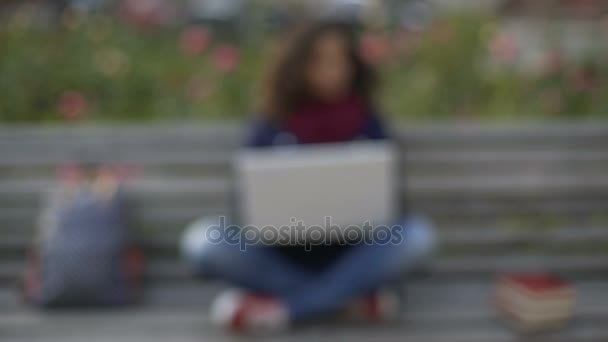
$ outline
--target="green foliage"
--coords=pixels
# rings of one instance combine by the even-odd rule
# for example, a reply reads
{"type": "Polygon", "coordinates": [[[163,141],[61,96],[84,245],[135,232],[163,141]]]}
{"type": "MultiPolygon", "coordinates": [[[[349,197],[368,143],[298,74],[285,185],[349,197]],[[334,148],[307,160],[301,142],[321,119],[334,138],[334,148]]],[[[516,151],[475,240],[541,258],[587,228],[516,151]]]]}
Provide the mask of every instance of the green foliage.
{"type": "MultiPolygon", "coordinates": [[[[185,29],[135,29],[107,16],[79,17],[67,16],[60,27],[52,29],[30,28],[27,23],[11,21],[0,29],[0,122],[62,121],[68,119],[107,120],[157,120],[227,118],[238,118],[250,112],[270,41],[265,34],[252,32],[239,44],[229,44],[211,36],[209,45],[200,42],[203,51],[189,53],[183,42],[185,29]],[[228,54],[227,59],[239,57],[235,69],[218,67],[218,48],[234,46],[238,56],[228,54]]],[[[606,116],[608,107],[606,83],[599,81],[607,77],[606,65],[593,59],[582,65],[557,65],[549,70],[532,74],[516,72],[509,61],[494,62],[500,67],[489,67],[492,58],[488,51],[496,26],[495,18],[456,17],[442,18],[425,33],[371,33],[380,42],[374,46],[386,55],[379,67],[384,78],[379,101],[383,110],[397,117],[417,120],[456,119],[479,120],[577,118],[606,116]]]]}

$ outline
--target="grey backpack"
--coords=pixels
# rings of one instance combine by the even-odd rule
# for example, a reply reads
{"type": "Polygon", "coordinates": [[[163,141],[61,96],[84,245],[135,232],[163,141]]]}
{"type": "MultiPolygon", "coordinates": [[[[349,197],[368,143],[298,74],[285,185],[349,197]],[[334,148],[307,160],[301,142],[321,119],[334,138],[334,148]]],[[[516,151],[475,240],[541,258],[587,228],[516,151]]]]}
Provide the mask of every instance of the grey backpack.
{"type": "Polygon", "coordinates": [[[102,305],[121,305],[133,302],[139,294],[143,260],[142,253],[134,244],[127,222],[127,208],[123,190],[119,187],[109,196],[100,196],[89,186],[79,186],[74,189],[61,189],[53,194],[45,209],[42,217],[38,236],[28,258],[24,288],[26,298],[33,303],[45,306],[102,305]]]}

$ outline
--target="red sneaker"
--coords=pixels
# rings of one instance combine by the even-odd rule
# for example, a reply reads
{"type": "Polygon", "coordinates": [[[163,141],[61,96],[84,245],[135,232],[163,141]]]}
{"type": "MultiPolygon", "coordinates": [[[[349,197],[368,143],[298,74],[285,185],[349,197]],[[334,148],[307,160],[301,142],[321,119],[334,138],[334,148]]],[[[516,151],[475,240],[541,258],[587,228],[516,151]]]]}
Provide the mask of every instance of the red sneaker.
{"type": "Polygon", "coordinates": [[[211,307],[211,318],[212,322],[231,331],[241,333],[266,333],[283,331],[287,329],[289,325],[288,312],[284,305],[277,299],[272,297],[249,294],[235,290],[228,290],[217,297],[214,301],[211,307]]]}

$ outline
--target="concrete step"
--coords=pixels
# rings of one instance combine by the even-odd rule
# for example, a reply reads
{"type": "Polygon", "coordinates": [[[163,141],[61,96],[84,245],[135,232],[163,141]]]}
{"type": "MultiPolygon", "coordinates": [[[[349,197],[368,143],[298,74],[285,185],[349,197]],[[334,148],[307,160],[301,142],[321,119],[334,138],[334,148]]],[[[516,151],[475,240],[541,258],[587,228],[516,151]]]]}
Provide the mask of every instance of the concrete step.
{"type": "MultiPolygon", "coordinates": [[[[608,330],[605,323],[608,318],[608,297],[604,296],[608,288],[608,281],[580,282],[572,283],[578,294],[578,301],[575,320],[566,328],[546,334],[530,336],[520,335],[507,328],[497,318],[490,301],[493,285],[490,281],[440,282],[425,280],[406,283],[406,301],[399,320],[391,324],[377,325],[358,324],[333,318],[299,326],[291,333],[263,339],[273,341],[408,341],[419,342],[434,341],[440,342],[469,341],[491,342],[514,341],[605,341],[608,337],[608,330]]],[[[147,304],[123,310],[81,310],[39,311],[19,306],[3,306],[7,310],[0,309],[0,330],[9,341],[107,341],[111,340],[128,341],[233,341],[235,337],[229,336],[210,325],[207,309],[212,298],[223,289],[223,285],[211,283],[201,284],[192,283],[149,288],[146,292],[147,304]]]]}
{"type": "MultiPolygon", "coordinates": [[[[431,261],[424,275],[436,279],[485,279],[493,277],[502,272],[517,272],[534,271],[551,272],[577,278],[595,278],[604,276],[608,267],[608,255],[550,256],[534,255],[528,256],[514,255],[492,256],[482,255],[474,256],[461,256],[438,257],[431,261]]],[[[192,273],[187,265],[181,261],[173,258],[150,259],[146,263],[145,275],[148,281],[170,281],[179,282],[192,278],[192,273]]],[[[14,284],[20,279],[24,268],[24,261],[0,261],[0,284],[14,284]]]]}
{"type": "MultiPolygon", "coordinates": [[[[435,227],[441,254],[450,255],[454,252],[458,254],[468,253],[501,254],[508,252],[522,251],[522,254],[530,253],[565,254],[575,255],[588,253],[594,251],[600,254],[608,254],[608,223],[604,226],[597,225],[588,227],[568,225],[555,228],[541,227],[534,229],[509,228],[493,226],[481,226],[474,228],[452,227],[439,225],[435,227]]],[[[165,227],[165,229],[144,229],[138,230],[142,246],[152,255],[178,255],[179,240],[184,227],[165,227]]],[[[31,244],[34,234],[33,229],[0,229],[0,256],[7,258],[11,256],[18,258],[23,256],[27,247],[31,244]]]]}

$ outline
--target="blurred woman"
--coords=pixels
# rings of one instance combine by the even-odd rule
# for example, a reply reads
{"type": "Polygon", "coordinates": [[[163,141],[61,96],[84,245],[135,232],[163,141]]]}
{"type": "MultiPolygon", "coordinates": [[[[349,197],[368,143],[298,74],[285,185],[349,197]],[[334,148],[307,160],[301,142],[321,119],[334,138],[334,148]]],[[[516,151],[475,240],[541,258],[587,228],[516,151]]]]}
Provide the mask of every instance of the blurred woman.
{"type": "MultiPolygon", "coordinates": [[[[408,217],[397,223],[396,234],[402,234],[401,243],[385,245],[365,244],[325,246],[315,246],[310,252],[301,247],[252,247],[242,252],[237,245],[212,244],[205,240],[205,231],[209,226],[218,224],[217,220],[199,221],[187,230],[183,240],[183,252],[188,259],[202,274],[226,281],[239,289],[226,291],[217,298],[211,309],[215,322],[236,331],[275,330],[285,329],[293,323],[349,307],[349,311],[361,318],[375,321],[393,318],[398,311],[396,296],[385,289],[387,285],[430,255],[434,242],[429,225],[423,218],[408,217]]],[[[245,139],[248,148],[271,148],[278,145],[295,144],[340,143],[363,139],[376,140],[389,139],[382,120],[376,111],[374,103],[375,75],[359,54],[359,44],[351,28],[337,23],[319,22],[293,35],[280,57],[272,66],[267,82],[261,108],[245,139]]]]}

